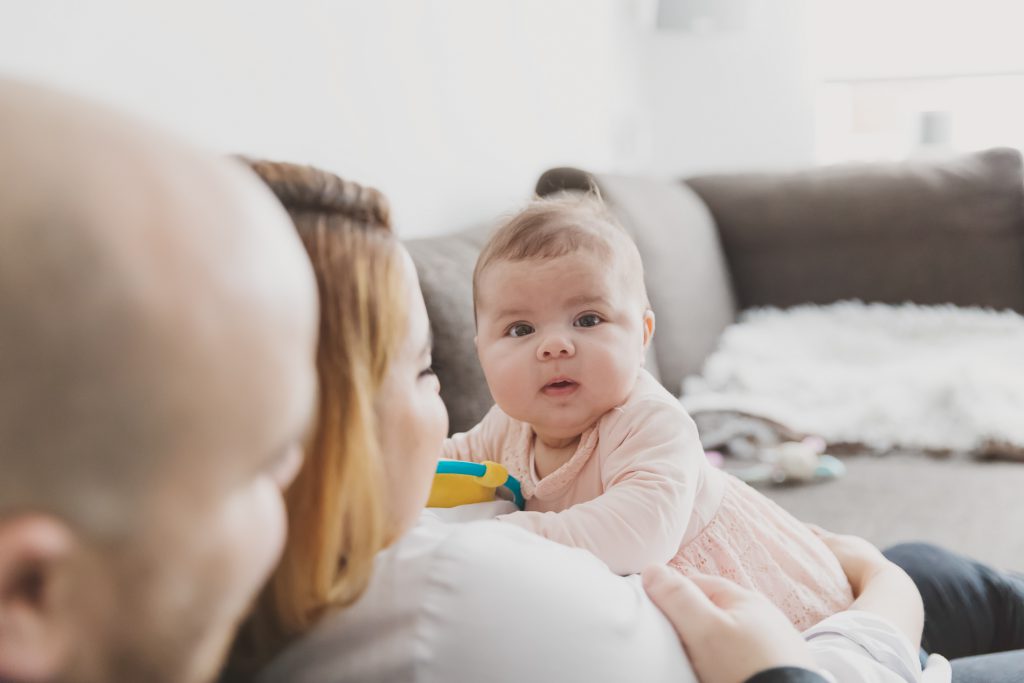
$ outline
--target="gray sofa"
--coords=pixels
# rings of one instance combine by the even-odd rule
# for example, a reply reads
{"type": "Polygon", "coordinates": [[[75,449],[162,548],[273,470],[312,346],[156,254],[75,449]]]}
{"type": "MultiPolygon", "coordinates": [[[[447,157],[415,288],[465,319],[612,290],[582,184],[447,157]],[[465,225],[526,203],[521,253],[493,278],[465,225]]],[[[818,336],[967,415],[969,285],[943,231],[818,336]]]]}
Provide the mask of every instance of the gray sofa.
{"type": "MultiPolygon", "coordinates": [[[[706,175],[678,181],[594,174],[568,168],[550,170],[538,180],[537,194],[583,190],[595,184],[634,238],[644,258],[649,292],[658,326],[647,365],[670,391],[678,393],[685,375],[698,372],[722,331],[748,306],[826,303],[852,298],[889,303],[951,303],[1024,311],[1024,175],[1019,151],[995,149],[942,161],[846,165],[791,172],[706,175]]],[[[911,454],[847,456],[848,475],[835,482],[764,490],[800,518],[834,530],[859,534],[882,546],[904,540],[931,540],[1002,566],[1024,569],[1024,463],[974,461],[954,456],[940,459],[911,454]]],[[[435,337],[435,361],[454,432],[470,428],[492,403],[475,355],[470,279],[476,257],[491,225],[454,234],[406,242],[418,269],[435,337]]]]}

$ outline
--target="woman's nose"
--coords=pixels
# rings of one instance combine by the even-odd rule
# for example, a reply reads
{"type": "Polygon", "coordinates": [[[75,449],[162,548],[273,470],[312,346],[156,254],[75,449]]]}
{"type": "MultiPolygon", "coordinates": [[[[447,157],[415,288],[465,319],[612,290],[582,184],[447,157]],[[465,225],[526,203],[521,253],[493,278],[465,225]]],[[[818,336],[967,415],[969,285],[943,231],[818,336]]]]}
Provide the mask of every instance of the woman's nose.
{"type": "Polygon", "coordinates": [[[559,358],[568,358],[574,356],[575,350],[573,343],[567,336],[561,335],[547,335],[538,347],[537,354],[539,360],[549,360],[559,358]]]}

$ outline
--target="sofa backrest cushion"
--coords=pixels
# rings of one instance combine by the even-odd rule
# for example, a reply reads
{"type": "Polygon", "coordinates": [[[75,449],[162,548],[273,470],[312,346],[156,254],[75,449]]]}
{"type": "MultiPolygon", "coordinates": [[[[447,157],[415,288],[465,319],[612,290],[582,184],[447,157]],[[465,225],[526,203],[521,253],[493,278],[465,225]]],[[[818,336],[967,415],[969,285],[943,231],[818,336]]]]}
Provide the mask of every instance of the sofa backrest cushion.
{"type": "Polygon", "coordinates": [[[735,319],[736,307],[726,263],[713,220],[704,203],[692,190],[678,182],[638,176],[591,174],[572,168],[559,168],[546,172],[538,182],[537,193],[543,195],[562,190],[584,191],[595,184],[607,204],[634,239],[643,259],[648,293],[657,320],[653,346],[659,379],[667,389],[678,395],[684,376],[698,372],[722,331],[735,319]]]}
{"type": "Polygon", "coordinates": [[[449,412],[450,433],[465,431],[476,424],[493,404],[476,352],[474,341],[475,332],[472,298],[472,275],[478,255],[490,232],[489,226],[436,237],[408,240],[405,244],[416,266],[433,332],[433,364],[440,381],[442,398],[449,412]]]}
{"type": "Polygon", "coordinates": [[[854,298],[872,302],[975,305],[1024,312],[1024,181],[1020,151],[995,149],[943,160],[842,165],[788,173],[759,173],[698,176],[685,181],[707,202],[720,232],[740,306],[745,307],[771,305],[784,307],[804,303],[825,303],[854,298]]]}

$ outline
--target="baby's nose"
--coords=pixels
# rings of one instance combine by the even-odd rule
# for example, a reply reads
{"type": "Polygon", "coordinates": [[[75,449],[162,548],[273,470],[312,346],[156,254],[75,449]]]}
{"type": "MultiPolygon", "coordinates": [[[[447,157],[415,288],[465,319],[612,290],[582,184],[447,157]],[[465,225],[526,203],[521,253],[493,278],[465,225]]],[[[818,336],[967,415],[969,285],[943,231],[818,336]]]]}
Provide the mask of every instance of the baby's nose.
{"type": "Polygon", "coordinates": [[[563,335],[548,335],[538,347],[538,358],[541,360],[572,357],[575,353],[575,349],[571,340],[567,337],[563,335]]]}

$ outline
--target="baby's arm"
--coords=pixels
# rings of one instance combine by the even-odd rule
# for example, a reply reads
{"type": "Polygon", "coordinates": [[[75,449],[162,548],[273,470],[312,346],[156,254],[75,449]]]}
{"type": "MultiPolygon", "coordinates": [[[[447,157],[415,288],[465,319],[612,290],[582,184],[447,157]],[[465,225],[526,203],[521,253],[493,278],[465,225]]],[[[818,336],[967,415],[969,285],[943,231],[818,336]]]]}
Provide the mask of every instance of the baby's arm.
{"type": "Polygon", "coordinates": [[[637,573],[649,565],[665,563],[677,554],[693,509],[695,494],[701,480],[704,456],[694,424],[684,411],[652,400],[632,406],[600,438],[617,445],[604,455],[601,464],[604,493],[595,499],[575,505],[561,512],[516,512],[498,518],[563,544],[589,550],[619,575],[637,573]]]}
{"type": "Polygon", "coordinates": [[[501,450],[501,445],[508,430],[509,418],[495,405],[476,426],[465,432],[457,433],[446,439],[443,445],[441,457],[456,460],[479,462],[486,460],[499,461],[501,450]]]}
{"type": "Polygon", "coordinates": [[[912,579],[898,566],[889,560],[872,544],[860,537],[832,533],[815,526],[810,525],[837,557],[850,582],[856,599],[848,609],[869,612],[884,618],[893,624],[905,635],[915,648],[919,648],[923,629],[924,611],[922,598],[912,579]]]}

